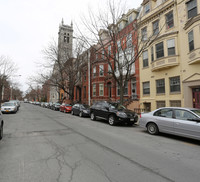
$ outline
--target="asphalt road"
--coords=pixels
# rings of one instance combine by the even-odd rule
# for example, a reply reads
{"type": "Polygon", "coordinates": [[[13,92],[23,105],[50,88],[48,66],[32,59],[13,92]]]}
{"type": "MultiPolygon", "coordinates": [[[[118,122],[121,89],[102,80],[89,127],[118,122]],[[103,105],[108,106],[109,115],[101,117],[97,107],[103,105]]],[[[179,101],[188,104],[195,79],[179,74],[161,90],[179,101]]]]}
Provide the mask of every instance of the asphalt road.
{"type": "Polygon", "coordinates": [[[157,136],[152,136],[146,133],[146,131],[137,126],[130,127],[124,126],[110,126],[106,123],[101,121],[92,121],[88,118],[84,118],[54,111],[37,106],[23,103],[17,114],[4,114],[5,127],[4,128],[4,137],[0,144],[0,182],[174,182],[200,182],[200,142],[194,140],[162,134],[157,136]]]}

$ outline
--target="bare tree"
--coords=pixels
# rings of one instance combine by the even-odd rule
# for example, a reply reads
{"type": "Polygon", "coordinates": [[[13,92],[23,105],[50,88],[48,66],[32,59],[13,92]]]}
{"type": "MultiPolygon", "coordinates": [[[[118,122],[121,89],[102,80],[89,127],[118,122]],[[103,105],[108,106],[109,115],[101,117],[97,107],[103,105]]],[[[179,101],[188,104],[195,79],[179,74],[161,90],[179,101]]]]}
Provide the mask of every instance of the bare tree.
{"type": "MultiPolygon", "coordinates": [[[[78,26],[80,35],[79,38],[85,41],[89,47],[94,47],[96,54],[100,54],[101,59],[95,59],[92,64],[102,61],[106,62],[110,68],[110,74],[108,74],[108,77],[116,82],[119,87],[120,93],[120,103],[123,104],[124,100],[124,90],[127,83],[132,77],[134,72],[135,66],[135,61],[139,59],[140,56],[145,49],[152,44],[156,37],[149,37],[148,40],[143,41],[143,38],[138,31],[139,29],[136,19],[131,22],[128,21],[124,14],[126,10],[121,1],[107,0],[107,7],[98,11],[98,13],[94,13],[89,9],[89,15],[87,18],[83,16],[81,21],[87,31],[84,35],[78,26]],[[122,28],[120,22],[122,22],[123,20],[126,25],[124,28],[122,28]]],[[[135,18],[139,14],[139,10],[133,9],[134,14],[135,12],[135,18]]]]}
{"type": "Polygon", "coordinates": [[[47,84],[50,86],[57,88],[57,91],[63,90],[69,97],[69,98],[73,103],[74,93],[74,87],[79,80],[80,79],[79,74],[79,68],[81,59],[80,55],[83,50],[83,42],[80,41],[76,43],[74,51],[76,58],[74,58],[70,57],[67,53],[65,54],[60,54],[61,51],[63,52],[67,50],[61,50],[60,49],[55,41],[52,41],[48,46],[48,47],[43,50],[43,54],[46,61],[42,66],[43,70],[46,70],[46,72],[42,71],[41,70],[39,74],[38,72],[38,76],[31,79],[33,81],[42,84],[47,84]]]}
{"type": "Polygon", "coordinates": [[[16,74],[17,67],[15,63],[13,63],[11,59],[7,57],[3,56],[0,56],[0,105],[2,102],[2,95],[5,84],[8,79],[13,75],[14,75],[15,72],[16,74]]]}

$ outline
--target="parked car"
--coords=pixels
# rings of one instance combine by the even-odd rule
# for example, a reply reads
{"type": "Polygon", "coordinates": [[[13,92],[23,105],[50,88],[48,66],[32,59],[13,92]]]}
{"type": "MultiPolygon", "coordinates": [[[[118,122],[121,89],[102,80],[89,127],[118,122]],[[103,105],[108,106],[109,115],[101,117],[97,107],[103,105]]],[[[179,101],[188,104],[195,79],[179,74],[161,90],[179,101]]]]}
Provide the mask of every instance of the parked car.
{"type": "Polygon", "coordinates": [[[64,104],[60,105],[60,111],[66,113],[66,112],[69,113],[71,112],[72,106],[69,104],[62,103],[64,104]]]}
{"type": "Polygon", "coordinates": [[[91,120],[96,120],[96,118],[99,118],[107,120],[110,125],[115,125],[119,123],[125,123],[131,125],[137,122],[138,120],[138,115],[134,112],[125,108],[124,106],[118,103],[112,103],[105,101],[100,101],[102,102],[98,102],[91,106],[90,111],[90,116],[91,120]]]}
{"type": "Polygon", "coordinates": [[[48,108],[49,107],[49,103],[47,102],[45,102],[43,106],[43,107],[48,108]]]}
{"type": "Polygon", "coordinates": [[[18,100],[10,100],[9,102],[15,103],[17,106],[17,110],[19,110],[20,105],[20,101],[18,100]]]}
{"type": "Polygon", "coordinates": [[[73,115],[76,114],[74,115],[79,115],[81,117],[86,116],[90,116],[90,109],[89,105],[83,104],[76,104],[72,106],[71,114],[73,115]]]}
{"type": "Polygon", "coordinates": [[[51,109],[57,111],[60,109],[60,103],[54,103],[53,105],[52,103],[51,109]]]}
{"type": "Polygon", "coordinates": [[[1,110],[0,113],[0,141],[3,137],[3,129],[4,121],[3,120],[1,110]]]}
{"type": "Polygon", "coordinates": [[[2,104],[1,108],[1,112],[4,113],[16,113],[18,109],[17,104],[14,102],[6,102],[2,104]]]}
{"type": "Polygon", "coordinates": [[[149,113],[145,113],[141,115],[140,122],[140,126],[146,128],[149,134],[150,134],[154,135],[159,133],[160,132],[172,134],[181,136],[200,140],[200,109],[191,108],[191,109],[187,108],[177,107],[163,107],[165,108],[160,108],[156,110],[149,113]]]}

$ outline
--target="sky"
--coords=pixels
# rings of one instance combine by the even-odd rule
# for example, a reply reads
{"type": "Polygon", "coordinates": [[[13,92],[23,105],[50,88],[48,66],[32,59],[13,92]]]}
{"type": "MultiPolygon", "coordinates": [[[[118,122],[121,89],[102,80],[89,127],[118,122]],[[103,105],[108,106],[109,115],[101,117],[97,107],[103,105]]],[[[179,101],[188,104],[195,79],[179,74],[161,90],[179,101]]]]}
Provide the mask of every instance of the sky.
{"type": "MultiPolygon", "coordinates": [[[[82,15],[87,15],[88,9],[96,10],[108,0],[0,0],[0,56],[4,55],[12,59],[13,62],[17,64],[18,70],[11,79],[14,82],[19,82],[20,88],[22,91],[26,91],[28,87],[27,83],[29,78],[36,75],[39,69],[38,64],[44,62],[42,51],[52,40],[52,39],[57,40],[58,38],[58,33],[59,25],[63,17],[64,23],[70,25],[72,21],[74,25],[78,23],[82,15]]],[[[127,9],[138,8],[142,2],[142,0],[123,0],[121,1],[126,2],[127,9]]]]}

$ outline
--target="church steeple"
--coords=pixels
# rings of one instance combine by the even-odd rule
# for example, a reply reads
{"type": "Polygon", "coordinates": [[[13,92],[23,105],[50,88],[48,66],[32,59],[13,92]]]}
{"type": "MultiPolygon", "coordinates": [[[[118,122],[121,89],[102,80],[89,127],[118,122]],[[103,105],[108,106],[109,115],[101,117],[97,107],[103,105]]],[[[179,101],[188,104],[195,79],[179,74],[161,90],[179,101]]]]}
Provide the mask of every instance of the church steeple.
{"type": "Polygon", "coordinates": [[[62,17],[62,19],[61,24],[64,25],[64,21],[62,17]]]}

